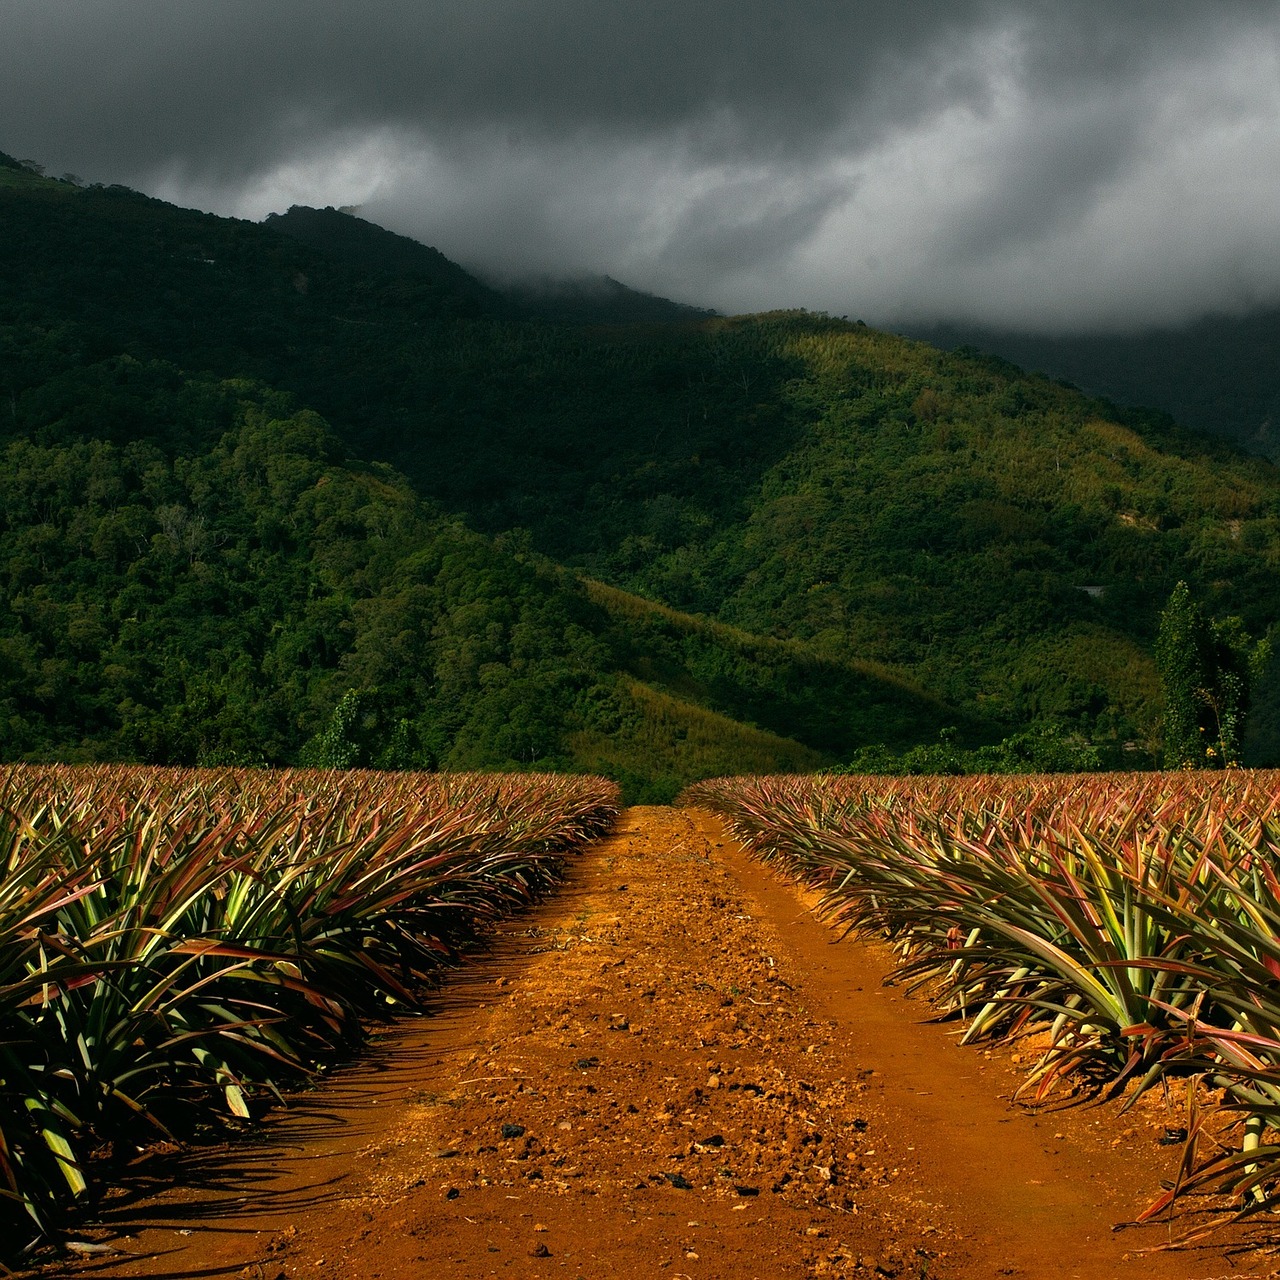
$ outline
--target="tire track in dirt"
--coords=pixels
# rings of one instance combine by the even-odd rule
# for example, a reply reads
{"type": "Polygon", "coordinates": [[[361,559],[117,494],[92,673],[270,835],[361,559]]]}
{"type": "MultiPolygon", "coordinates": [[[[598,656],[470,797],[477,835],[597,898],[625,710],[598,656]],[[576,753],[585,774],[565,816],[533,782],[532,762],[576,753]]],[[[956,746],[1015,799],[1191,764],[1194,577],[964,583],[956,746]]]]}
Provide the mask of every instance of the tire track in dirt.
{"type": "Polygon", "coordinates": [[[830,1276],[979,1280],[1001,1275],[1091,1280],[1130,1275],[1161,1280],[1272,1274],[1220,1248],[1139,1256],[1159,1235],[1109,1230],[1151,1195],[1172,1158],[1147,1131],[1112,1147],[1113,1113],[1027,1116],[1001,1100],[1013,1077],[920,1020],[924,1007],[880,986],[885,956],[834,937],[810,916],[796,892],[747,859],[708,815],[665,809],[631,809],[611,837],[576,858],[563,893],[500,930],[493,954],[447,984],[437,1016],[397,1027],[374,1055],[271,1121],[262,1140],[141,1169],[139,1185],[179,1184],[141,1201],[121,1195],[86,1239],[116,1253],[94,1255],[73,1271],[103,1277],[245,1276],[249,1280],[489,1276],[738,1280],[830,1276]]]}

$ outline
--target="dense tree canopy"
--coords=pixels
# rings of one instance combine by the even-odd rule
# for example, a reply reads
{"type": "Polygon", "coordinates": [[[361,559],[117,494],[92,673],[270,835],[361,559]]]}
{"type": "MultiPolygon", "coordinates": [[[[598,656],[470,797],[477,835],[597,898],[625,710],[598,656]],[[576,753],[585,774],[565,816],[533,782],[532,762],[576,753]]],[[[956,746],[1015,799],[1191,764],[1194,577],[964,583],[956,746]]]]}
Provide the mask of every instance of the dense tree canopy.
{"type": "Polygon", "coordinates": [[[1164,700],[1164,763],[1171,768],[1224,768],[1241,763],[1246,717],[1250,708],[1250,686],[1268,661],[1270,644],[1254,645],[1236,617],[1212,621],[1195,603],[1186,582],[1178,582],[1162,614],[1155,652],[1164,700]]]}
{"type": "MultiPolygon", "coordinates": [[[[551,323],[477,283],[437,254],[335,213],[264,227],[180,210],[118,188],[81,189],[0,167],[0,486],[0,684],[7,755],[288,760],[324,735],[350,690],[358,697],[362,760],[391,750],[441,764],[604,767],[670,789],[692,773],[754,761],[806,768],[879,745],[905,752],[953,724],[967,749],[1050,726],[1117,763],[1156,760],[1162,704],[1153,651],[1163,604],[1184,579],[1212,617],[1237,616],[1259,638],[1280,621],[1280,481],[1269,465],[972,352],[945,353],[842,320],[799,313],[728,319],[648,309],[642,324],[596,300],[592,323],[551,323]]],[[[1261,682],[1254,744],[1279,741],[1280,701],[1261,682]]]]}

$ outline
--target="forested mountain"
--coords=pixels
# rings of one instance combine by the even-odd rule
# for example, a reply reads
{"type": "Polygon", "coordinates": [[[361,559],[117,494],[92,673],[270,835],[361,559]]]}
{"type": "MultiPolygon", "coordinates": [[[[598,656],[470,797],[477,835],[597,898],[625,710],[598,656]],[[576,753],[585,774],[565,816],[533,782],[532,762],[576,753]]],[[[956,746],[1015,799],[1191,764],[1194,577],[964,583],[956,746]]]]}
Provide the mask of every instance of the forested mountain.
{"type": "MultiPolygon", "coordinates": [[[[1031,724],[1054,724],[1094,742],[1112,762],[1149,760],[1159,735],[1152,647],[1160,607],[1183,578],[1212,615],[1238,613],[1256,637],[1280,620],[1280,480],[1270,465],[1179,429],[1160,415],[1121,410],[988,357],[951,353],[824,316],[794,313],[728,319],[680,310],[633,323],[538,315],[426,248],[333,210],[295,210],[258,225],[178,209],[130,191],[43,180],[11,163],[0,168],[0,484],[0,752],[6,757],[295,760],[306,753],[348,691],[357,691],[364,759],[388,763],[601,768],[627,781],[631,794],[664,795],[697,774],[832,763],[876,742],[901,750],[954,726],[964,742],[990,741],[1031,724]]],[[[1254,735],[1254,753],[1272,751],[1271,709],[1254,735]]]]}
{"type": "Polygon", "coordinates": [[[494,286],[485,285],[435,250],[342,211],[293,206],[286,213],[268,215],[266,225],[363,271],[408,279],[424,279],[446,286],[477,303],[479,309],[495,317],[548,319],[568,324],[651,324],[687,320],[715,314],[632,289],[607,276],[567,278],[536,276],[494,286]]]}
{"type": "MultiPolygon", "coordinates": [[[[185,377],[172,366],[123,357],[76,369],[73,400],[57,398],[36,429],[9,441],[0,453],[0,716],[5,758],[139,759],[163,763],[277,763],[308,758],[349,689],[359,691],[350,762],[387,766],[598,768],[625,780],[632,795],[668,798],[687,775],[746,767],[814,767],[828,756],[714,713],[710,706],[734,699],[731,673],[717,696],[693,705],[633,677],[647,645],[622,631],[574,578],[512,539],[487,540],[424,502],[388,466],[351,461],[319,416],[256,384],[185,377]],[[128,422],[130,438],[119,442],[85,432],[73,409],[87,403],[128,422]],[[176,421],[216,444],[174,451],[158,444],[176,421]]],[[[714,666],[715,644],[701,647],[714,666]]]]}
{"type": "Polygon", "coordinates": [[[608,325],[631,324],[666,324],[687,321],[715,315],[714,310],[697,308],[633,289],[606,275],[568,278],[532,277],[505,284],[502,291],[516,315],[538,317],[562,323],[608,325]]]}
{"type": "Polygon", "coordinates": [[[1208,315],[1184,325],[1130,334],[1096,334],[1036,335],[972,326],[945,325],[912,330],[913,337],[947,349],[966,346],[996,355],[1128,405],[1144,405],[1163,410],[1185,426],[1232,440],[1247,450],[1277,461],[1280,449],[1280,310],[1264,309],[1240,316],[1208,315]]]}
{"type": "Polygon", "coordinates": [[[264,222],[269,228],[321,252],[367,278],[373,276],[391,277],[399,280],[424,282],[437,286],[442,296],[451,294],[470,301],[477,313],[500,314],[504,309],[501,297],[433,248],[395,234],[355,216],[337,210],[293,206],[284,214],[270,214],[264,222]]]}

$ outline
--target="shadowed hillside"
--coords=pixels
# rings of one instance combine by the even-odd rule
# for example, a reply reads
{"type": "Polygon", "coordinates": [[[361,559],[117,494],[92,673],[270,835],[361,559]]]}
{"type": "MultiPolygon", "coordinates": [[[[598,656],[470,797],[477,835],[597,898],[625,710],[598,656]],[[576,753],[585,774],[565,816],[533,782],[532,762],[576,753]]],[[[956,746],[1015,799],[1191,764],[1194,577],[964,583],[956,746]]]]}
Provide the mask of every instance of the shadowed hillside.
{"type": "MultiPolygon", "coordinates": [[[[1211,615],[1239,614],[1256,637],[1280,620],[1280,484],[1273,468],[1143,411],[1124,411],[996,359],[934,348],[826,316],[798,313],[729,318],[684,313],[674,323],[564,324],[513,315],[511,304],[433,251],[337,211],[297,210],[257,225],[182,210],[123,189],[78,187],[0,168],[0,439],[18,448],[141,450],[183,477],[223,446],[230,422],[221,404],[242,385],[280,399],[274,417],[321,413],[336,464],[395,467],[425,510],[464,520],[504,556],[592,576],[589,634],[600,648],[584,665],[635,711],[627,680],[836,759],[867,745],[931,742],[949,725],[976,744],[1027,725],[1062,725],[1125,760],[1153,750],[1159,731],[1158,691],[1150,653],[1159,612],[1174,583],[1185,578],[1211,615]]],[[[582,726],[565,720],[545,746],[502,747],[503,758],[572,762],[582,726]]],[[[10,526],[37,589],[47,520],[37,505],[10,526]]],[[[210,493],[184,481],[184,497],[155,502],[131,538],[154,539],[166,504],[206,520],[210,493]]],[[[441,759],[481,760],[493,742],[453,724],[432,749],[441,759]]],[[[346,678],[335,674],[305,712],[280,713],[313,729],[346,678]]],[[[329,529],[341,560],[374,534],[360,521],[329,529]]],[[[29,635],[31,594],[10,596],[10,630],[29,635]]],[[[407,720],[440,693],[401,688],[407,720]]],[[[352,669],[345,649],[328,647],[319,665],[334,672],[352,669]]],[[[568,696],[554,679],[539,697],[551,708],[568,696]]],[[[352,687],[386,684],[369,669],[353,673],[352,687]]],[[[87,591],[96,572],[92,555],[76,570],[87,591]]],[[[484,660],[468,676],[493,693],[484,660]]],[[[557,641],[547,662],[572,667],[557,641]]],[[[279,666],[273,679],[309,681],[279,666]]],[[[338,577],[312,592],[345,590],[338,577]]]]}
{"type": "Polygon", "coordinates": [[[1045,336],[954,325],[932,327],[911,331],[920,339],[948,349],[965,346],[992,353],[1128,405],[1146,405],[1165,411],[1185,426],[1230,440],[1248,450],[1276,460],[1280,455],[1280,311],[1266,310],[1243,316],[1206,316],[1181,327],[1157,329],[1135,334],[1086,334],[1045,336]]]}

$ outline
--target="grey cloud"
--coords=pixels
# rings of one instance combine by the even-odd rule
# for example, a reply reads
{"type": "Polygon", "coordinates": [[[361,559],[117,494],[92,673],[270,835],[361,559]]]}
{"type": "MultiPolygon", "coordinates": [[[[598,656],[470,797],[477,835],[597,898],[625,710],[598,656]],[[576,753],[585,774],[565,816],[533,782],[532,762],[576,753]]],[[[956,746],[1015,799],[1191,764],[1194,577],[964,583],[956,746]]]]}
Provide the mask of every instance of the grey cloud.
{"type": "Polygon", "coordinates": [[[1276,101],[1264,59],[1280,64],[1280,15],[1273,0],[765,0],[230,0],[210,4],[141,0],[0,0],[0,147],[97,180],[120,181],[221,210],[259,215],[273,204],[363,202],[369,214],[475,264],[503,270],[600,270],[721,307],[811,304],[878,318],[1039,312],[1047,325],[1094,319],[1135,322],[1240,296],[1239,263],[1250,263],[1249,297],[1280,299],[1279,213],[1232,211],[1220,242],[1197,251],[1190,219],[1215,226],[1213,190],[1141,226],[1144,193],[1161,196],[1201,174],[1223,183],[1211,130],[1255,130],[1254,142],[1225,145],[1245,187],[1276,176],[1276,101]],[[1260,76],[1234,75],[1247,59],[1262,59],[1260,76]],[[1161,259],[1160,287],[1140,284],[1161,259]],[[1166,278],[1175,251],[1191,259],[1166,278]]]}
{"type": "Polygon", "coordinates": [[[1134,152],[1139,124],[1134,112],[1112,99],[1072,100],[1035,113],[1024,133],[993,159],[989,182],[970,208],[959,207],[945,241],[948,250],[958,256],[981,258],[1042,239],[1075,220],[1089,207],[1098,187],[1115,179],[1134,152]]]}
{"type": "Polygon", "coordinates": [[[743,179],[716,189],[689,207],[671,233],[667,255],[682,258],[691,253],[713,271],[732,273],[744,262],[774,262],[810,236],[828,214],[845,201],[850,193],[836,183],[778,183],[775,179],[743,179]]]}
{"type": "Polygon", "coordinates": [[[174,4],[169,0],[45,0],[8,6],[6,97],[11,107],[30,102],[27,124],[34,138],[61,134],[78,122],[121,157],[145,161],[145,150],[244,163],[294,130],[395,122],[433,131],[514,122],[536,135],[580,128],[625,138],[681,129],[713,152],[768,150],[782,144],[805,146],[874,96],[876,79],[888,65],[911,82],[915,110],[926,110],[934,93],[929,52],[963,36],[989,6],[973,0],[936,5],[798,3],[790,5],[693,0],[636,5],[624,0],[485,0],[484,4],[382,0],[359,5],[308,0],[223,0],[216,6],[174,4]],[[717,127],[727,114],[738,123],[733,131],[717,127]]]}

